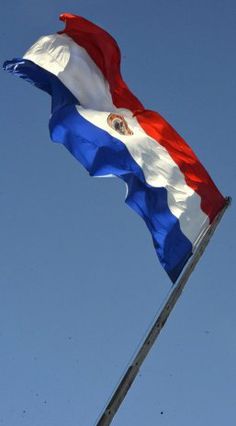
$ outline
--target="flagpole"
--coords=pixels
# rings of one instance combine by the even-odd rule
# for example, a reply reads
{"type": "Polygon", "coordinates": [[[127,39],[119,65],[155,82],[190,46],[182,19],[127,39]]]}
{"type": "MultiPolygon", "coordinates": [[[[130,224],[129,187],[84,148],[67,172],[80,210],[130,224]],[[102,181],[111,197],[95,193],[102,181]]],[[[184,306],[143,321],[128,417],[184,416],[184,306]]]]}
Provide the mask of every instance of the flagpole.
{"type": "Polygon", "coordinates": [[[190,260],[181,276],[173,288],[173,290],[150,330],[148,334],[137,353],[120,382],[112,397],[99,420],[96,424],[96,426],[109,426],[136,377],[140,368],[163,327],[182,292],[190,276],[206,248],[226,210],[229,206],[231,202],[231,198],[226,196],[226,204],[209,227],[199,244],[194,254],[190,260]]]}

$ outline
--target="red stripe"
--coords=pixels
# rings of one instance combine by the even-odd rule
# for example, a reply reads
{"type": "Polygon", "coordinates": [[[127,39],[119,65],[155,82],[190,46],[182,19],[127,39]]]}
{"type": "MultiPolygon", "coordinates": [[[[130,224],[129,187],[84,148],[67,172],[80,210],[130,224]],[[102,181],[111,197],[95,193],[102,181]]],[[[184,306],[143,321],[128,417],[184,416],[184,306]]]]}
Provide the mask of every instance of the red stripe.
{"type": "Polygon", "coordinates": [[[166,149],[181,171],[184,174],[187,185],[197,192],[201,198],[201,208],[209,217],[211,222],[227,202],[226,201],[217,188],[209,175],[192,150],[183,139],[165,119],[159,114],[153,111],[148,110],[144,110],[136,113],[135,115],[140,125],[149,136],[156,140],[166,149]]]}
{"type": "Polygon", "coordinates": [[[70,37],[78,44],[86,49],[90,56],[102,72],[106,80],[108,81],[114,105],[119,108],[125,108],[130,110],[133,112],[139,109],[143,109],[143,105],[141,103],[131,92],[122,78],[120,71],[120,64],[121,58],[119,46],[117,44],[110,34],[98,26],[83,18],[72,14],[65,13],[60,16],[60,20],[65,21],[65,29],[58,33],[65,33],[70,37]]]}
{"type": "Polygon", "coordinates": [[[145,110],[143,106],[137,98],[131,92],[123,80],[120,71],[120,50],[115,40],[106,31],[89,21],[81,17],[65,13],[60,16],[60,19],[65,22],[65,29],[59,33],[65,33],[81,46],[84,47],[103,74],[109,85],[114,105],[119,108],[125,108],[131,110],[146,133],[164,147],[183,173],[188,186],[198,193],[201,198],[201,208],[209,217],[211,222],[225,204],[225,200],[217,188],[207,172],[191,149],[187,144],[170,125],[169,123],[156,112],[145,110]]]}

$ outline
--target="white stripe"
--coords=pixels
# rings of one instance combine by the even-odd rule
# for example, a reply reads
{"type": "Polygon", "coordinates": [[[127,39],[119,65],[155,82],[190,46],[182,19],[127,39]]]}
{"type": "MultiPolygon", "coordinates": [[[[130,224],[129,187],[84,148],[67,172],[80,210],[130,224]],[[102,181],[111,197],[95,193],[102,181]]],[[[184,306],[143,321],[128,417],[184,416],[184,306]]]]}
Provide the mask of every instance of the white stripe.
{"type": "Polygon", "coordinates": [[[100,70],[88,54],[86,50],[75,43],[71,38],[64,34],[55,34],[42,37],[25,53],[24,58],[30,60],[58,77],[79,101],[84,108],[90,108],[105,111],[113,111],[116,109],[113,104],[108,84],[100,70]]]}
{"type": "Polygon", "coordinates": [[[130,111],[117,109],[113,103],[108,84],[102,73],[85,50],[74,42],[71,38],[64,34],[56,34],[40,38],[25,54],[24,58],[30,60],[58,77],[79,101],[78,112],[90,122],[114,136],[124,143],[134,160],[142,169],[147,183],[154,187],[163,187],[167,189],[168,197],[168,203],[170,210],[179,220],[181,230],[195,246],[199,237],[206,229],[209,224],[209,218],[200,208],[201,199],[198,194],[186,184],[184,176],[165,148],[146,134],[130,111]],[[124,136],[118,133],[108,125],[107,120],[109,113],[115,111],[123,114],[134,135],[124,136]]]}
{"type": "MultiPolygon", "coordinates": [[[[200,208],[200,197],[194,190],[187,185],[184,176],[165,148],[156,141],[148,136],[141,127],[135,118],[124,114],[126,120],[130,128],[133,132],[133,135],[122,135],[108,125],[107,120],[109,112],[103,112],[77,107],[79,113],[86,119],[93,124],[109,133],[116,138],[123,142],[134,160],[140,166],[143,171],[146,182],[153,187],[163,187],[167,189],[168,199],[168,204],[171,212],[179,219],[181,230],[191,242],[195,245],[200,234],[204,232],[209,223],[209,218],[200,208]]],[[[119,113],[127,111],[119,109],[119,113]]]]}

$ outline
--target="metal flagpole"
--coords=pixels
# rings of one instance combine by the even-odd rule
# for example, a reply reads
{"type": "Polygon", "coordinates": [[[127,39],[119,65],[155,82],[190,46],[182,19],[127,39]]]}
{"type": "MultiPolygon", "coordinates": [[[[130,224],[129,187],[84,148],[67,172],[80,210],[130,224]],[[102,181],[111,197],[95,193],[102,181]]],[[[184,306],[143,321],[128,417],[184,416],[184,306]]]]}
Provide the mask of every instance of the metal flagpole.
{"type": "Polygon", "coordinates": [[[109,426],[116,413],[119,408],[136,377],[142,364],[145,359],[163,327],[182,292],[190,276],[199,260],[206,248],[220,221],[231,202],[231,197],[226,197],[226,204],[222,210],[211,224],[202,238],[194,254],[190,260],[181,276],[173,288],[173,290],[170,295],[162,310],[155,321],[152,327],[131,364],[128,368],[102,415],[96,426],[109,426]]]}

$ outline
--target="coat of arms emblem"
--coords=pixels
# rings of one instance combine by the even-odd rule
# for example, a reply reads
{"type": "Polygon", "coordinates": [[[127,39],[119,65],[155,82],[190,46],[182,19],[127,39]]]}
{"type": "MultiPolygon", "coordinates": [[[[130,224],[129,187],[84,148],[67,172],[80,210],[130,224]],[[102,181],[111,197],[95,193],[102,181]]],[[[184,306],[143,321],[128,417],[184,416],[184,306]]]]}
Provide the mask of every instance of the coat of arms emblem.
{"type": "Polygon", "coordinates": [[[133,135],[133,131],[129,128],[128,124],[123,116],[119,114],[115,113],[111,113],[107,118],[107,121],[110,127],[117,131],[119,134],[124,135],[133,135]]]}

